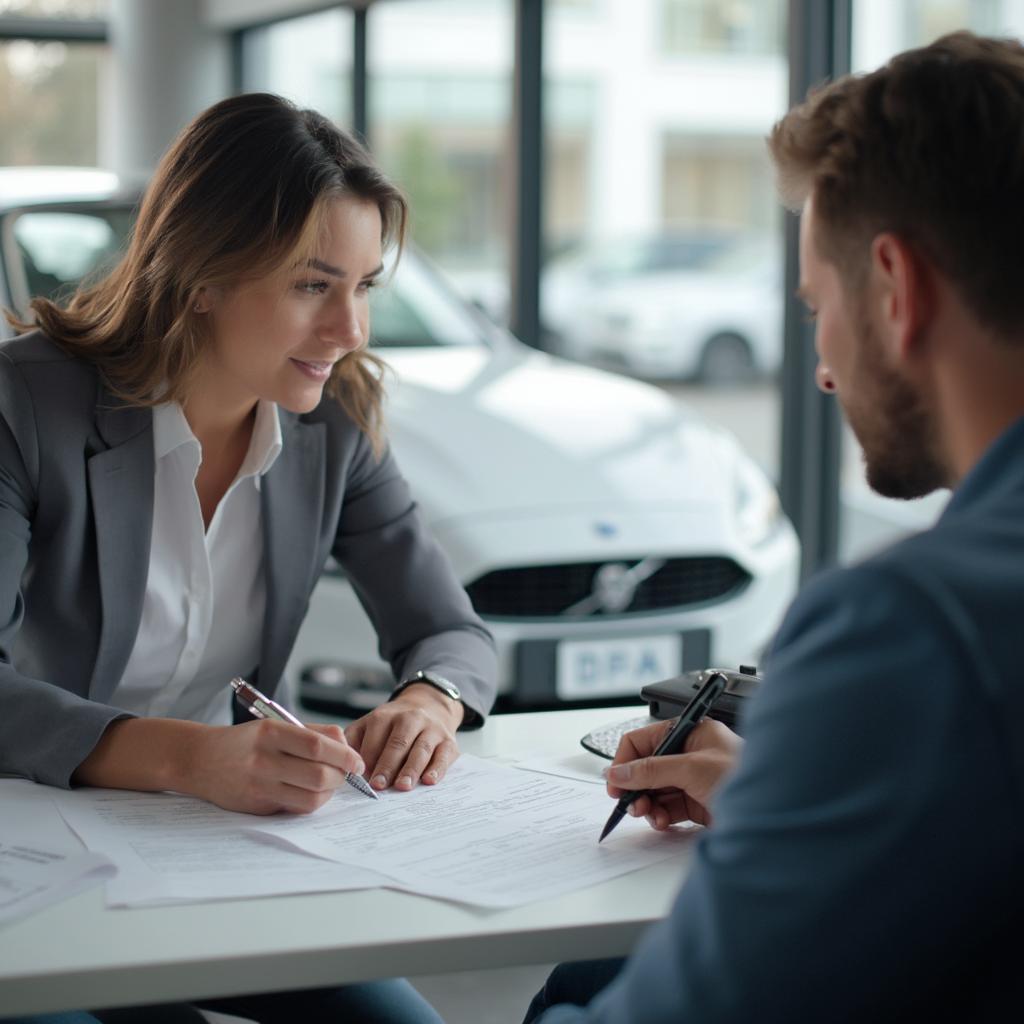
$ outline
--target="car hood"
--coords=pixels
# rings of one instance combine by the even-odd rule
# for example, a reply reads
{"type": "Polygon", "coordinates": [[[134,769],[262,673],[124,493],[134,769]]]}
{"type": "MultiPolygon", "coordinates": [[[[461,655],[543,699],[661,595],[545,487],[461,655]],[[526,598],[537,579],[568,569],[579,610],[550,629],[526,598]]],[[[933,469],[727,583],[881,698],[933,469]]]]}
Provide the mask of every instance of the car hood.
{"type": "Polygon", "coordinates": [[[536,353],[491,351],[480,345],[462,348],[384,350],[382,354],[396,373],[388,385],[387,432],[397,458],[430,522],[436,526],[465,517],[535,517],[546,510],[557,515],[573,509],[612,512],[628,505],[669,506],[691,510],[732,504],[731,467],[738,449],[732,436],[700,419],[654,387],[536,353]]]}

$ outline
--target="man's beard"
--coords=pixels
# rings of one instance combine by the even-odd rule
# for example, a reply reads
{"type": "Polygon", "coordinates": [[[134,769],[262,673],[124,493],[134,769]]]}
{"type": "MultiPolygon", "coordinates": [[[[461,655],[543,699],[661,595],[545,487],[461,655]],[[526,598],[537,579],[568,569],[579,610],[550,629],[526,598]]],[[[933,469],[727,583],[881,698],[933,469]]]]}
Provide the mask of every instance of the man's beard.
{"type": "Polygon", "coordinates": [[[948,485],[948,474],[940,458],[937,429],[922,397],[886,358],[883,348],[867,316],[858,317],[858,350],[857,371],[853,374],[854,396],[843,403],[848,421],[863,450],[867,482],[872,489],[884,497],[903,499],[918,498],[948,485]]]}

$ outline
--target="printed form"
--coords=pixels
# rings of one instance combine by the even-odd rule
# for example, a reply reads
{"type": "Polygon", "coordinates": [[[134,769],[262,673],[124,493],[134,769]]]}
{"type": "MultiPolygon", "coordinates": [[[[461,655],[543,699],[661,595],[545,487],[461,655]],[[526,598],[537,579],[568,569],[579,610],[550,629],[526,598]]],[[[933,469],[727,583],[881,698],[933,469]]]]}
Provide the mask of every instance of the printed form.
{"type": "Polygon", "coordinates": [[[463,754],[438,787],[421,786],[408,793],[388,791],[372,804],[351,793],[340,793],[314,815],[249,820],[250,829],[288,841],[308,853],[381,872],[395,880],[390,884],[408,891],[493,908],[508,907],[550,898],[616,877],[670,857],[681,857],[695,830],[656,833],[642,821],[627,818],[613,836],[598,846],[597,838],[613,804],[603,789],[584,782],[530,773],[463,754]]]}

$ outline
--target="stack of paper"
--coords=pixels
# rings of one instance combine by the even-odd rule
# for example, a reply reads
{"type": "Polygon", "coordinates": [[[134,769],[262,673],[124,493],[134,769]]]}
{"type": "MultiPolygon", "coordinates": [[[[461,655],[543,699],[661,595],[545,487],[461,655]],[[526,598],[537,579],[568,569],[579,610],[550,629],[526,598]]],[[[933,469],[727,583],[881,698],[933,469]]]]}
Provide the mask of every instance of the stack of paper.
{"type": "Polygon", "coordinates": [[[115,869],[111,861],[100,854],[85,852],[63,826],[52,803],[38,800],[38,787],[24,780],[1,780],[0,799],[3,805],[3,835],[0,839],[0,925],[7,924],[36,912],[53,903],[59,902],[113,874],[115,869]]]}
{"type": "Polygon", "coordinates": [[[366,888],[389,884],[390,880],[378,873],[296,853],[294,849],[248,830],[257,817],[228,811],[192,797],[116,790],[81,790],[59,794],[56,801],[65,820],[90,850],[100,851],[118,865],[118,875],[107,884],[107,903],[118,907],[366,888]]]}

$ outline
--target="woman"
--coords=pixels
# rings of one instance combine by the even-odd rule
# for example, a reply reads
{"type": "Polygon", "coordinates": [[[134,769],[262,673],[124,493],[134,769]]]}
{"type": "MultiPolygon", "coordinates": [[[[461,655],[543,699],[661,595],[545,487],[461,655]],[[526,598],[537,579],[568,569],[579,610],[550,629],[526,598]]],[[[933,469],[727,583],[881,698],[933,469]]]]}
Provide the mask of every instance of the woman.
{"type": "MultiPolygon", "coordinates": [[[[455,729],[481,722],[494,696],[494,645],[439,548],[427,534],[381,436],[381,364],[369,353],[369,292],[380,279],[384,249],[402,243],[407,206],[357,143],[322,117],[272,96],[255,93],[218,102],[187,127],[162,160],[143,202],[126,255],[108,277],[77,292],[66,309],[37,298],[30,332],[0,348],[0,770],[57,786],[76,784],[192,793],[231,810],[310,812],[327,800],[349,772],[366,773],[375,789],[438,783],[456,756],[455,729]],[[378,632],[381,649],[401,682],[390,701],[347,729],[255,720],[231,703],[228,681],[239,674],[273,694],[316,582],[329,555],[339,559],[378,632]]],[[[377,1018],[356,1001],[350,1019],[412,1020],[421,1008],[377,1018]]],[[[415,1001],[392,987],[383,1002],[415,1001]]]]}

